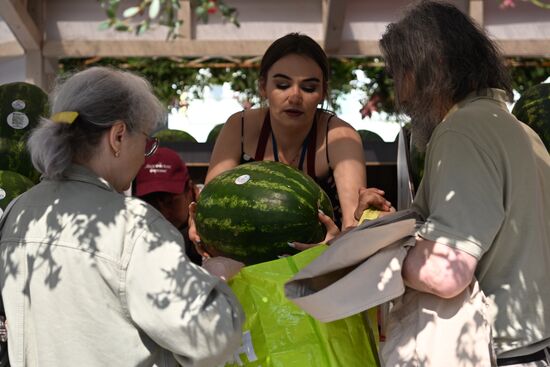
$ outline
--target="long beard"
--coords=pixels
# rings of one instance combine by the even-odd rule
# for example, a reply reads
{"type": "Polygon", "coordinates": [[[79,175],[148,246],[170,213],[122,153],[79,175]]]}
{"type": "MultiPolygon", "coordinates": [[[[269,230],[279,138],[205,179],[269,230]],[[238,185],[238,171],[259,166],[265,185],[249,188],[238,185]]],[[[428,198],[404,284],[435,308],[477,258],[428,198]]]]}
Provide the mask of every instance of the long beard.
{"type": "Polygon", "coordinates": [[[416,148],[420,152],[425,152],[427,145],[429,142],[433,132],[439,123],[439,119],[436,118],[430,115],[425,115],[421,118],[417,117],[411,117],[411,142],[416,148]]]}

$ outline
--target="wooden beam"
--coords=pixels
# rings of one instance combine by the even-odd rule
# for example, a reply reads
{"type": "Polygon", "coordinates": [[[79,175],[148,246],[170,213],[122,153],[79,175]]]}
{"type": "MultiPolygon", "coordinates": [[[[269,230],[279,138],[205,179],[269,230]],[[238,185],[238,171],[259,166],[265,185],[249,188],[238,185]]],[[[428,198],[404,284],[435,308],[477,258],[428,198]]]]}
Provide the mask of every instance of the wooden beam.
{"type": "Polygon", "coordinates": [[[40,50],[42,42],[42,33],[26,9],[26,3],[18,0],[0,0],[0,13],[13,34],[24,50],[40,50]]]}
{"type": "Polygon", "coordinates": [[[340,48],[342,32],[344,21],[346,5],[346,0],[322,0],[322,7],[323,31],[323,47],[327,53],[336,53],[340,48]]]}
{"type": "Polygon", "coordinates": [[[192,10],[190,0],[180,0],[180,8],[178,12],[178,19],[184,21],[180,29],[179,35],[184,39],[190,39],[194,38],[193,31],[193,23],[192,10]]]}
{"type": "Polygon", "coordinates": [[[43,48],[44,55],[48,57],[60,58],[71,57],[126,57],[131,56],[154,57],[195,57],[208,56],[212,57],[231,56],[253,56],[262,55],[273,40],[254,40],[206,41],[188,40],[166,41],[142,40],[100,41],[45,41],[43,48]]]}
{"type": "Polygon", "coordinates": [[[495,40],[499,46],[502,52],[506,56],[535,57],[543,57],[547,58],[550,57],[550,39],[526,39],[522,40],[495,40]]]}
{"type": "Polygon", "coordinates": [[[483,0],[469,0],[469,13],[470,17],[476,21],[480,27],[484,27],[484,9],[483,0]]]}
{"type": "MultiPolygon", "coordinates": [[[[213,41],[181,40],[174,42],[166,41],[126,40],[124,41],[45,41],[43,49],[44,56],[53,58],[82,57],[127,57],[131,56],[144,57],[222,57],[229,56],[242,57],[262,55],[273,40],[251,40],[213,41]]],[[[495,40],[500,46],[505,56],[544,57],[550,57],[550,40],[536,39],[532,40],[495,40]]],[[[381,55],[377,40],[359,40],[357,41],[342,41],[337,52],[328,52],[329,56],[370,56],[375,57],[381,55]]]]}
{"type": "Polygon", "coordinates": [[[20,42],[14,41],[10,41],[12,42],[8,42],[0,43],[0,58],[16,57],[24,55],[24,50],[19,43],[20,42]]]}

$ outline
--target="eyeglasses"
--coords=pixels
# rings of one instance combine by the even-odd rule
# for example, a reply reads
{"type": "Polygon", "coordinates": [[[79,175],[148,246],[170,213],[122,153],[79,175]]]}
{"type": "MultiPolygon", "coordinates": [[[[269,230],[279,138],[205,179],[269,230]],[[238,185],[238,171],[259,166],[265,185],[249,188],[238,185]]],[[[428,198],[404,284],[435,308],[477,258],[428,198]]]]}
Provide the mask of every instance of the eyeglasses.
{"type": "Polygon", "coordinates": [[[155,153],[159,145],[159,139],[155,137],[152,137],[145,133],[145,132],[142,131],[140,132],[146,136],[145,155],[145,157],[149,157],[155,153]]]}

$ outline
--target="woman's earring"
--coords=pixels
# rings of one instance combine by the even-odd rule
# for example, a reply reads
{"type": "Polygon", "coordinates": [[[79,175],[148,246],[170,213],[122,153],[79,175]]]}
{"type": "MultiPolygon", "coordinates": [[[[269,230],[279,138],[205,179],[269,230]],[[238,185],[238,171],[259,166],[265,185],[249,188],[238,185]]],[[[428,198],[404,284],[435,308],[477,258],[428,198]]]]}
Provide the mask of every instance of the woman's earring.
{"type": "Polygon", "coordinates": [[[115,157],[117,157],[118,158],[120,154],[120,152],[119,151],[115,151],[114,153],[115,157]]]}

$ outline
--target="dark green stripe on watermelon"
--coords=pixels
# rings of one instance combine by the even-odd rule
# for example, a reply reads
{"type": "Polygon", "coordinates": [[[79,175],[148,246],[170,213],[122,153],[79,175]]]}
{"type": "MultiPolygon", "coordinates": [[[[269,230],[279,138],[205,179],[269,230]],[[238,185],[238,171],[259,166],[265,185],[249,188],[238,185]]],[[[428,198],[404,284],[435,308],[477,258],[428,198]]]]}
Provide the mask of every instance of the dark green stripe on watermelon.
{"type": "Polygon", "coordinates": [[[45,92],[37,86],[23,82],[11,83],[0,85],[0,137],[15,140],[21,140],[26,138],[28,132],[38,125],[40,117],[47,117],[49,112],[48,103],[48,98],[45,92]],[[25,118],[28,119],[28,124],[13,124],[14,116],[19,118],[15,120],[26,121],[25,118]],[[11,125],[14,125],[21,128],[15,128],[11,125]]]}
{"type": "Polygon", "coordinates": [[[35,184],[27,178],[16,172],[6,171],[0,171],[0,209],[3,211],[9,203],[16,197],[29,189],[35,184]]]}
{"type": "Polygon", "coordinates": [[[39,182],[40,174],[34,167],[29,154],[26,148],[26,144],[25,139],[17,140],[0,137],[0,170],[11,171],[16,172],[28,178],[35,183],[39,182]]]}
{"type": "Polygon", "coordinates": [[[280,255],[294,253],[288,242],[316,243],[324,239],[325,229],[318,219],[318,208],[330,216],[334,216],[329,198],[313,179],[301,172],[287,165],[276,162],[265,161],[245,164],[223,173],[212,180],[202,191],[197,205],[196,220],[197,230],[206,245],[229,257],[251,264],[272,260],[280,255]],[[241,184],[235,183],[244,175],[250,176],[249,180],[241,184]]]}
{"type": "Polygon", "coordinates": [[[528,88],[514,106],[512,113],[515,115],[517,119],[527,124],[538,134],[548,150],[550,151],[550,83],[543,83],[528,88]]]}

